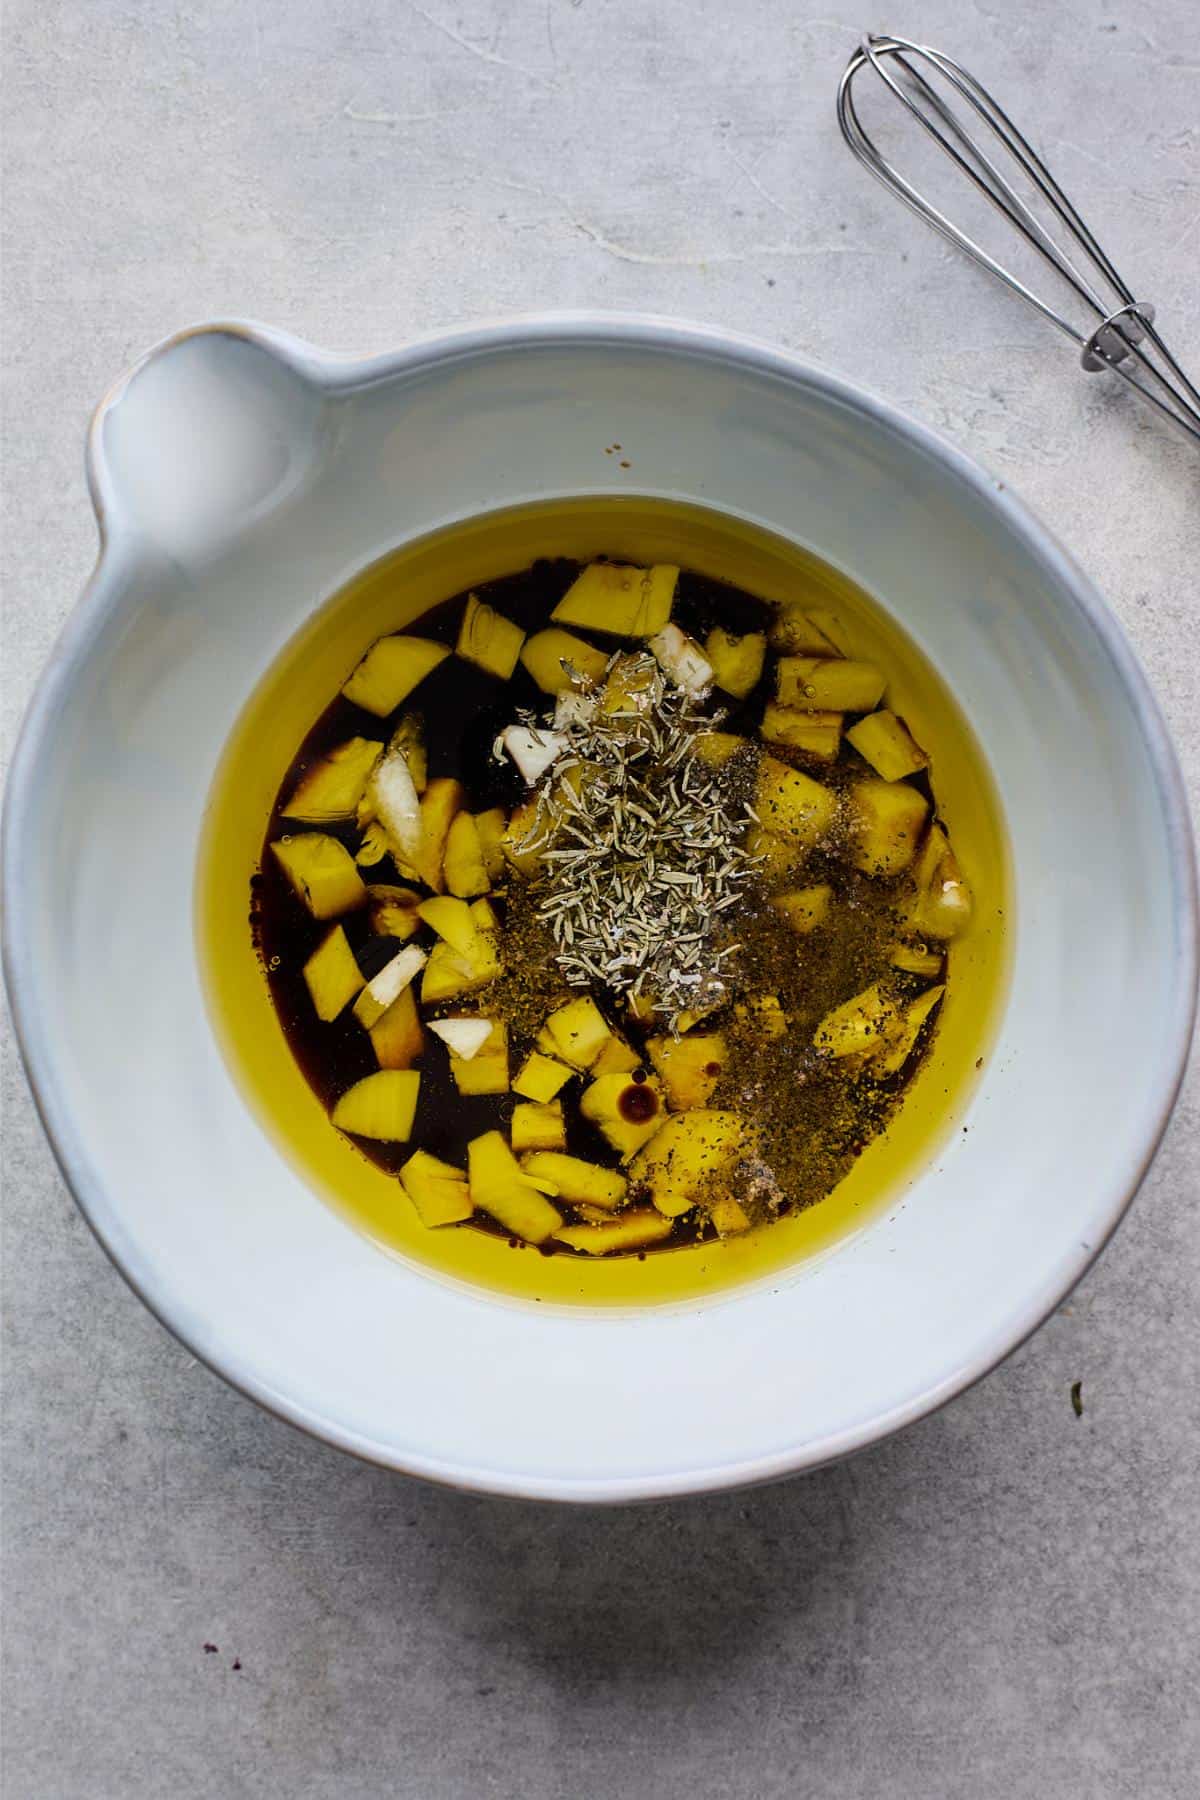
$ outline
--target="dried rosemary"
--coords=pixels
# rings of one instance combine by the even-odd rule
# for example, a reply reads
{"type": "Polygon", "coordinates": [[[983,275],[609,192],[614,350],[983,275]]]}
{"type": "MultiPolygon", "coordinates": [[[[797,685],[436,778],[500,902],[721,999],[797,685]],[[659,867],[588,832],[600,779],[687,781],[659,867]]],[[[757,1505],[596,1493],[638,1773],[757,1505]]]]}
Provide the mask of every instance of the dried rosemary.
{"type": "Polygon", "coordinates": [[[606,674],[618,676],[606,689],[574,678],[572,687],[559,701],[552,724],[522,713],[521,722],[537,741],[542,733],[558,752],[540,789],[534,821],[520,848],[539,851],[543,870],[537,914],[553,933],[559,967],[569,986],[601,985],[616,995],[638,998],[677,1031],[683,1014],[710,1011],[728,999],[728,962],[740,946],[730,940],[729,915],[756,863],[741,845],[751,810],[739,794],[740,757],[715,768],[696,754],[697,739],[720,722],[700,709],[695,698],[669,683],[651,656],[637,655],[611,658],[606,674]]]}

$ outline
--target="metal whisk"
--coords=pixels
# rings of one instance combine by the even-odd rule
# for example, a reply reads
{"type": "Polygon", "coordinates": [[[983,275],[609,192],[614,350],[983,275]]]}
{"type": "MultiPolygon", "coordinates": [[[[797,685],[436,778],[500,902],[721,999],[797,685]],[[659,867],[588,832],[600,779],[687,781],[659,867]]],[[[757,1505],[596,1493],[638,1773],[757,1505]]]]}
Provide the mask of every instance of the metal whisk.
{"type": "Polygon", "coordinates": [[[851,59],[838,88],[837,113],[842,133],[857,158],[906,205],[1080,345],[1084,370],[1114,369],[1160,412],[1200,443],[1200,395],[1154,328],[1155,307],[1135,297],[1038,154],[991,95],[967,70],[936,50],[891,36],[867,35],[851,59]],[[852,92],[855,77],[868,67],[985,197],[1008,219],[1076,299],[1063,301],[1084,322],[1080,324],[1040,296],[930,202],[882,155],[859,121],[852,92]],[[1022,198],[1013,185],[1014,163],[1033,194],[1033,204],[1022,198]],[[966,113],[950,104],[953,93],[970,109],[966,113]]]}

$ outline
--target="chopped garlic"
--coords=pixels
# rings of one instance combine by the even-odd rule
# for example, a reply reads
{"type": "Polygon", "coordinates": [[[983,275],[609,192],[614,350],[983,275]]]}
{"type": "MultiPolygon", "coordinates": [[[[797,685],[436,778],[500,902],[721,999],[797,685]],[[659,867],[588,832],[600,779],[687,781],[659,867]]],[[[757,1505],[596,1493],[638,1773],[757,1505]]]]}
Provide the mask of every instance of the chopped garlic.
{"type": "Polygon", "coordinates": [[[409,945],[397,953],[366,986],[365,991],[376,1005],[382,1009],[389,1007],[412,981],[425,965],[428,959],[426,951],[418,946],[409,945]]]}
{"type": "Polygon", "coordinates": [[[671,622],[649,640],[649,647],[663,671],[678,687],[692,694],[699,695],[711,685],[713,680],[713,669],[698,644],[676,625],[671,622]]]}
{"type": "Polygon", "coordinates": [[[559,732],[520,725],[510,725],[503,731],[497,741],[498,745],[515,764],[529,787],[536,784],[567,747],[567,738],[559,732]]]}
{"type": "Polygon", "coordinates": [[[375,768],[368,785],[368,792],[374,804],[378,818],[403,855],[411,861],[420,853],[422,833],[419,798],[407,760],[401,750],[393,748],[386,752],[375,768]]]}
{"type": "Polygon", "coordinates": [[[589,725],[595,714],[599,698],[596,691],[580,691],[576,689],[565,689],[557,695],[553,723],[557,731],[567,731],[573,727],[589,725]]]}
{"type": "Polygon", "coordinates": [[[451,1018],[429,1022],[429,1029],[445,1043],[453,1055],[460,1060],[467,1061],[475,1057],[493,1031],[493,1021],[468,1018],[451,1018]]]}

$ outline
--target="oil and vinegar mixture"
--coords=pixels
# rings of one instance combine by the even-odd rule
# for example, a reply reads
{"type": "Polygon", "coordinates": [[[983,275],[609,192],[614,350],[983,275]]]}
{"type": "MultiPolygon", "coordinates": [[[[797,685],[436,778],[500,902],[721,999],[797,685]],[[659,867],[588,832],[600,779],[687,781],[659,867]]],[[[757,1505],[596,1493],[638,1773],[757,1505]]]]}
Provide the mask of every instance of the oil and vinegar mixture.
{"type": "Polygon", "coordinates": [[[381,1240],[451,1274],[545,1299],[662,1299],[767,1272],[846,1233],[886,1200],[942,1135],[982,1061],[1005,965],[1006,864],[994,796],[970,733],[930,667],[879,608],[825,564],[715,515],[648,502],[591,502],[482,520],[376,565],[331,603],[269,676],[248,710],[218,778],[201,872],[200,918],[216,1016],[233,1062],[305,1172],[381,1240]]]}

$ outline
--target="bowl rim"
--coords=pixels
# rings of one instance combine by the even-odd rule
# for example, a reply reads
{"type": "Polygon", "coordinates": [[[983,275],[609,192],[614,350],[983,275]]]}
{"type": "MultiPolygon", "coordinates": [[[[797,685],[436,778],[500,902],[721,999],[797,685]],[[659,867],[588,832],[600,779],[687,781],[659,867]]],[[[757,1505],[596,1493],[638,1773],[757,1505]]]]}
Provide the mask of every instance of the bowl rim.
{"type": "Polygon", "coordinates": [[[518,315],[421,334],[394,351],[364,357],[327,352],[276,328],[238,319],[197,323],[167,336],[131,365],[98,403],[88,428],[85,465],[99,536],[98,557],[35,685],[13,750],[0,829],[0,951],[14,1033],[37,1112],[65,1183],[103,1249],[138,1297],[177,1340],[230,1386],[292,1426],[367,1462],[465,1492],[581,1503],[619,1503],[749,1487],[833,1463],[933,1413],[996,1368],[1038,1329],[1099,1257],[1139,1190],[1165,1132],[1184,1077],[1195,1023],[1200,924],[1194,839],[1181,768],[1157,700],[1118,620],[1076,560],[1004,482],[943,436],[860,385],[764,340],[725,328],[642,312],[563,310],[518,315]],[[282,1393],[237,1359],[193,1344],[166,1285],[119,1238],[117,1212],[52,1081],[51,1035],[39,1017],[19,849],[35,803],[42,744],[100,626],[121,604],[128,524],[104,449],[103,423],[140,371],[194,337],[238,337],[282,362],[330,398],[457,361],[521,349],[630,347],[726,363],[825,395],[922,451],[991,508],[1056,580],[1064,603],[1103,644],[1129,699],[1150,757],[1174,887],[1179,967],[1162,1047],[1165,1077],[1155,1105],[1147,1107],[1136,1150],[1096,1200],[1094,1232],[968,1358],[902,1404],[802,1447],[669,1475],[574,1479],[468,1467],[395,1451],[282,1393]]]}

